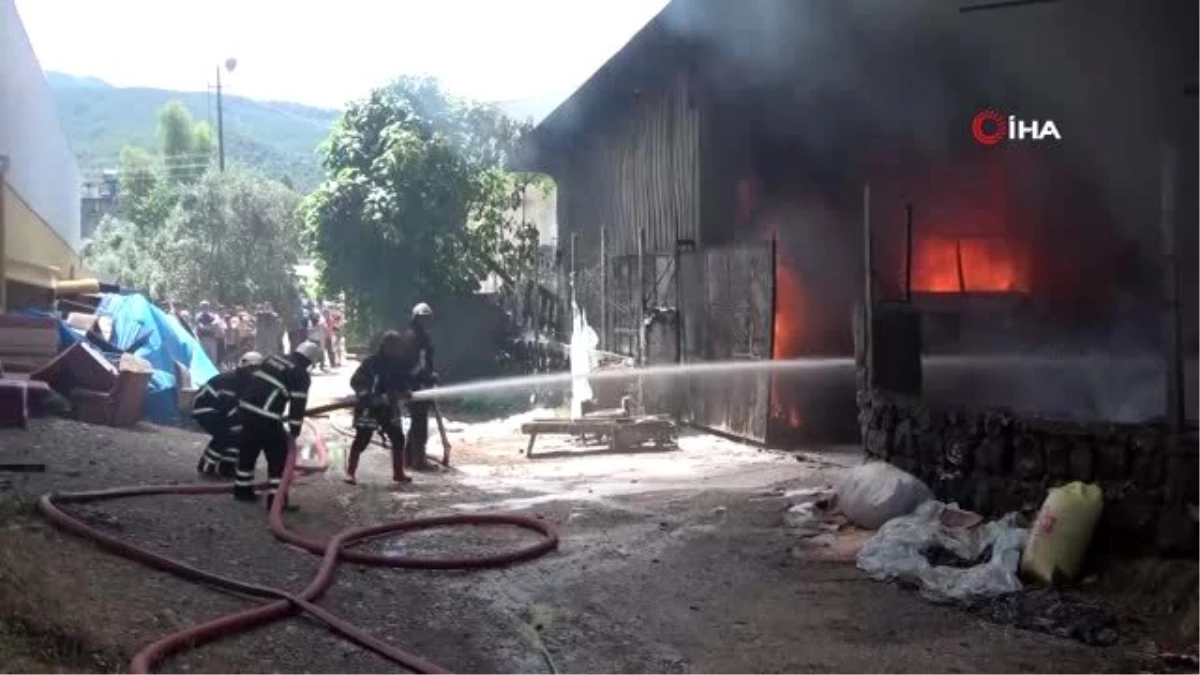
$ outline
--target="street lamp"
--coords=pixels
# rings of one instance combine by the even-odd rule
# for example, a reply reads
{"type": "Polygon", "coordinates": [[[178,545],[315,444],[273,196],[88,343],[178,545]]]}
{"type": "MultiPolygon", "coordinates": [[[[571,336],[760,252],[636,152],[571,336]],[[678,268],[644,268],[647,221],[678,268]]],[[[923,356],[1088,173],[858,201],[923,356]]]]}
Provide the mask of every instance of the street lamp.
{"type": "MultiPolygon", "coordinates": [[[[218,140],[219,170],[224,173],[225,167],[225,149],[223,127],[223,118],[222,89],[221,78],[222,66],[218,65],[216,69],[216,83],[217,105],[218,129],[218,140]]],[[[223,67],[227,72],[232,73],[237,65],[237,58],[230,57],[225,60],[223,67]]]]}

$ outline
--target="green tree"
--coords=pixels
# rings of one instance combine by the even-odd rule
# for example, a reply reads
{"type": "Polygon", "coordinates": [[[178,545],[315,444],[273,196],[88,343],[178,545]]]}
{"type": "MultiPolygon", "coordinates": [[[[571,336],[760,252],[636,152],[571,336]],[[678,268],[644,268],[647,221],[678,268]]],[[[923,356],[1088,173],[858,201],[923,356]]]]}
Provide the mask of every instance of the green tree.
{"type": "Polygon", "coordinates": [[[207,123],[195,121],[186,106],[179,101],[171,101],[159,111],[158,122],[158,137],[163,164],[167,170],[167,175],[176,182],[185,182],[194,180],[206,170],[214,147],[211,129],[207,123]]]}
{"type": "Polygon", "coordinates": [[[134,222],[110,214],[103,217],[93,235],[81,253],[88,268],[127,287],[138,289],[156,296],[161,296],[165,291],[167,276],[159,258],[153,254],[161,235],[157,233],[146,233],[134,222]]]}
{"type": "Polygon", "coordinates": [[[136,147],[126,147],[121,152],[119,163],[119,197],[117,215],[135,225],[143,233],[155,232],[161,228],[178,201],[178,192],[165,178],[159,161],[146,150],[136,147]]]}
{"type": "Polygon", "coordinates": [[[518,182],[504,167],[523,129],[492,107],[452,98],[431,78],[403,78],[349,106],[322,150],[329,178],[304,202],[303,210],[309,242],[318,254],[325,292],[344,292],[358,324],[369,330],[394,321],[419,299],[435,300],[472,293],[490,272],[511,280],[532,263],[537,233],[526,223],[515,222],[510,216],[518,182]]]}
{"type": "Polygon", "coordinates": [[[230,305],[271,301],[279,310],[288,311],[294,307],[296,293],[293,278],[293,270],[301,255],[300,228],[298,214],[299,196],[282,184],[253,171],[233,168],[223,173],[209,172],[184,193],[183,206],[172,213],[158,246],[157,256],[170,272],[168,287],[172,296],[191,302],[207,299],[230,305]]]}
{"type": "Polygon", "coordinates": [[[230,305],[271,301],[280,311],[291,312],[297,305],[293,269],[301,254],[298,194],[256,172],[233,168],[224,173],[208,172],[197,183],[183,187],[176,206],[159,228],[147,229],[129,220],[106,216],[82,254],[89,268],[156,297],[167,297],[194,303],[204,298],[230,305]]]}
{"type": "Polygon", "coordinates": [[[210,125],[207,122],[201,121],[196,123],[193,129],[193,138],[192,142],[195,155],[202,160],[206,160],[216,151],[216,142],[214,138],[214,133],[210,125]]]}

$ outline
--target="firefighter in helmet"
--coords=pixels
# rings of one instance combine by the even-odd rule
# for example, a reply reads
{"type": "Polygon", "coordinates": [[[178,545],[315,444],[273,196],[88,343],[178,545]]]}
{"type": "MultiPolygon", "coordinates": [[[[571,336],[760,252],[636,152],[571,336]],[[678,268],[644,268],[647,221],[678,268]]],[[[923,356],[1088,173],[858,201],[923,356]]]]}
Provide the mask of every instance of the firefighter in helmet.
{"type": "Polygon", "coordinates": [[[320,345],[305,341],[288,355],[270,355],[254,373],[239,403],[243,429],[239,445],[239,452],[233,495],[239,501],[256,501],[253,489],[255,467],[260,453],[266,455],[268,476],[267,509],[271,507],[280,484],[286,460],[289,433],[293,440],[300,435],[307,405],[307,396],[311,381],[309,369],[320,357],[320,345]]]}
{"type": "MultiPolygon", "coordinates": [[[[438,384],[439,378],[434,366],[434,347],[428,331],[433,321],[433,311],[429,304],[422,302],[413,307],[409,328],[402,335],[404,358],[410,364],[409,375],[412,391],[430,388],[438,384]]],[[[426,459],[426,444],[428,437],[428,420],[431,402],[414,400],[408,403],[410,418],[410,425],[405,452],[406,459],[415,470],[423,470],[427,468],[426,459]]]]}
{"type": "Polygon", "coordinates": [[[354,413],[355,436],[350,448],[346,470],[346,482],[354,484],[360,457],[377,430],[381,430],[388,439],[392,463],[393,480],[398,483],[411,482],[404,470],[405,439],[399,416],[401,401],[408,398],[411,390],[410,373],[412,364],[405,358],[403,338],[399,332],[389,331],[384,334],[378,350],[363,361],[352,375],[350,383],[357,397],[354,413]]]}
{"type": "Polygon", "coordinates": [[[239,401],[251,380],[253,374],[264,359],[258,352],[251,351],[242,356],[236,369],[213,376],[198,392],[193,403],[192,417],[212,438],[199,460],[197,471],[204,475],[234,478],[238,456],[238,437],[240,433],[239,401]]]}

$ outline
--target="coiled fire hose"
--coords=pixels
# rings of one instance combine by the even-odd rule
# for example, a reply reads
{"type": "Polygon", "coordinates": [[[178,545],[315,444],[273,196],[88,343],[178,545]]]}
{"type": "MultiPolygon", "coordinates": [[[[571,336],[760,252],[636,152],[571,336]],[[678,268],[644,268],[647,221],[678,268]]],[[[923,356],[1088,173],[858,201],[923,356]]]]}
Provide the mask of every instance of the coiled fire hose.
{"type": "MultiPolygon", "coordinates": [[[[512,514],[461,514],[390,522],[344,530],[327,541],[307,538],[286,528],[282,509],[297,472],[295,443],[291,443],[278,496],[269,514],[270,531],[277,539],[322,556],[320,567],[308,586],[296,594],[211,573],[129,543],[94,528],[61,509],[61,505],[149,495],[231,494],[229,484],[135,486],[100,490],[43,494],[38,503],[39,510],[55,527],[92,541],[107,551],[142,564],[196,582],[229,591],[273,600],[266,604],[213,619],[163,637],[139,649],[130,664],[130,673],[149,673],[154,665],[182,651],[280,620],[301,610],[327,626],[331,631],[416,673],[446,673],[446,669],[383,641],[314,604],[333,582],[335,568],[340,560],[362,564],[411,569],[474,569],[502,566],[539,557],[557,548],[559,535],[550,523],[528,516],[512,514]],[[533,531],[542,536],[538,542],[514,551],[473,558],[419,558],[383,555],[353,550],[355,544],[403,532],[461,525],[509,525],[533,531]]],[[[342,401],[310,410],[313,416],[352,404],[342,401]]]]}

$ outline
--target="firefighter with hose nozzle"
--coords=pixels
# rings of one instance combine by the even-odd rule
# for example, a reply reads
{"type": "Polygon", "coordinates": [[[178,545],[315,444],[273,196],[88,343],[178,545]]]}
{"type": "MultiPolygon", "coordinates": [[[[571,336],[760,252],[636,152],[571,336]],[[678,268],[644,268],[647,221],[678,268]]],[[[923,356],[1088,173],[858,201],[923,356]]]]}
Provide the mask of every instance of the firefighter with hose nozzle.
{"type": "MultiPolygon", "coordinates": [[[[433,311],[429,304],[422,302],[414,306],[409,328],[402,334],[404,357],[410,364],[409,375],[413,391],[430,388],[438,384],[439,378],[434,366],[434,348],[428,330],[433,322],[433,311]]],[[[411,466],[418,471],[428,469],[426,455],[429,415],[432,403],[428,401],[413,400],[408,403],[410,418],[410,426],[405,455],[411,466]]]]}
{"type": "Polygon", "coordinates": [[[350,382],[357,398],[354,410],[355,436],[349,451],[345,479],[347,483],[356,484],[356,473],[361,455],[377,430],[382,430],[388,439],[391,453],[393,481],[400,483],[412,482],[404,470],[405,439],[399,415],[400,402],[410,397],[412,362],[406,358],[404,340],[399,332],[389,331],[383,335],[378,351],[369,356],[361,363],[352,376],[350,382]]]}
{"type": "Polygon", "coordinates": [[[255,467],[260,452],[266,456],[268,477],[267,508],[271,509],[285,468],[288,449],[288,434],[295,440],[301,431],[307,406],[307,397],[311,382],[309,370],[319,359],[321,347],[312,342],[302,342],[290,355],[270,355],[253,374],[239,403],[243,429],[239,445],[239,453],[233,495],[238,501],[256,501],[253,489],[255,467]]]}
{"type": "Polygon", "coordinates": [[[212,438],[199,460],[197,471],[203,475],[234,478],[238,456],[238,437],[242,430],[239,415],[239,400],[246,390],[254,372],[263,361],[262,355],[251,350],[242,356],[236,369],[213,376],[198,392],[193,403],[192,417],[212,438]]]}

